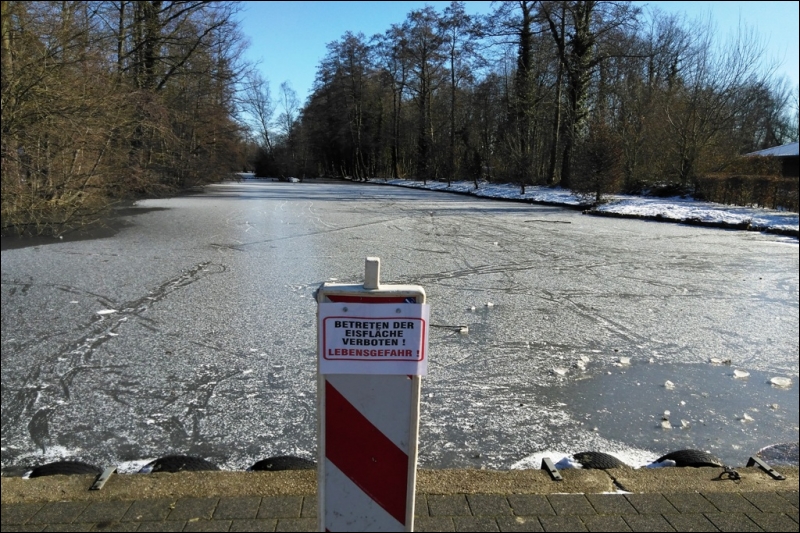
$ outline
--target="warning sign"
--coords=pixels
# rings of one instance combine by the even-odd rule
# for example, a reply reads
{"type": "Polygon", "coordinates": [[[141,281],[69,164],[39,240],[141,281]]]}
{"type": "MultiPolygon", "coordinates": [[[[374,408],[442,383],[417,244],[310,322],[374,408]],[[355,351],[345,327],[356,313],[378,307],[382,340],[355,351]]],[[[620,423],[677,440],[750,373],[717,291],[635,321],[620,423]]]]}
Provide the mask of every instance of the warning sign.
{"type": "Polygon", "coordinates": [[[392,374],[425,375],[427,368],[427,330],[429,318],[429,306],[425,304],[412,304],[320,303],[319,308],[320,374],[392,374]]]}

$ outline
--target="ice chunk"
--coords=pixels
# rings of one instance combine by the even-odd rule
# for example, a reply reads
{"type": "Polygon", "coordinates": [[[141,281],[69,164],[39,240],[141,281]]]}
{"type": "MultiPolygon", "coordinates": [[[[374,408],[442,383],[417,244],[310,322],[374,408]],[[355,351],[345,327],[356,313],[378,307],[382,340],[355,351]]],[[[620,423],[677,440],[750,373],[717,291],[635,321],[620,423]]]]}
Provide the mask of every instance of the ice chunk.
{"type": "Polygon", "coordinates": [[[119,312],[118,311],[114,309],[104,309],[96,312],[99,315],[106,315],[111,314],[119,312]]]}
{"type": "Polygon", "coordinates": [[[465,335],[469,333],[469,329],[468,326],[464,326],[459,328],[459,333],[463,335],[465,335]]]}
{"type": "Polygon", "coordinates": [[[681,427],[684,429],[688,429],[690,426],[690,421],[683,419],[681,419],[681,427]]]}
{"type": "Polygon", "coordinates": [[[735,369],[733,374],[734,378],[740,379],[749,377],[749,372],[743,370],[735,369]]]}
{"type": "Polygon", "coordinates": [[[629,365],[630,363],[631,358],[629,357],[622,357],[622,356],[618,358],[618,362],[622,365],[629,365]]]}
{"type": "Polygon", "coordinates": [[[485,305],[490,308],[494,306],[494,303],[490,302],[487,302],[485,305]]]}
{"type": "Polygon", "coordinates": [[[670,390],[674,390],[675,386],[675,384],[669,380],[667,380],[664,384],[665,389],[670,390]]]}
{"type": "Polygon", "coordinates": [[[779,408],[779,404],[775,403],[774,403],[770,405],[770,407],[771,409],[776,410],[779,408]]]}
{"type": "Polygon", "coordinates": [[[565,456],[553,465],[559,470],[566,469],[578,469],[583,468],[581,464],[573,460],[572,456],[565,456]]]}
{"type": "Polygon", "coordinates": [[[784,388],[789,388],[792,384],[791,378],[783,377],[773,377],[768,381],[774,386],[784,388]]]}
{"type": "Polygon", "coordinates": [[[566,375],[567,371],[567,369],[556,367],[558,368],[553,368],[552,372],[557,375],[562,376],[566,375]]]}
{"type": "Polygon", "coordinates": [[[675,467],[677,463],[674,461],[669,459],[659,462],[654,462],[647,465],[647,468],[656,468],[671,467],[675,467]]]}
{"type": "Polygon", "coordinates": [[[709,361],[712,364],[722,364],[722,359],[712,357],[709,361]]]}
{"type": "Polygon", "coordinates": [[[669,420],[662,420],[660,425],[662,429],[672,429],[672,426],[669,420]]]}
{"type": "Polygon", "coordinates": [[[743,422],[750,422],[754,420],[748,413],[744,413],[740,419],[743,422]]]}

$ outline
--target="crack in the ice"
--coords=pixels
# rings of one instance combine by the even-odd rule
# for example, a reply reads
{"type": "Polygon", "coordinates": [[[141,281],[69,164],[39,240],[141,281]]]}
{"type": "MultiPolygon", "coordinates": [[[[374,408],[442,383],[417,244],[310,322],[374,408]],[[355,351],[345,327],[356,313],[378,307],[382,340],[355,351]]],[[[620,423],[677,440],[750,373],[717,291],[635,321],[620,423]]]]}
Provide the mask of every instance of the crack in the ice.
{"type": "MultiPolygon", "coordinates": [[[[130,317],[150,321],[141,315],[174,292],[203,278],[205,273],[223,273],[227,268],[223,265],[213,265],[209,260],[199,264],[166,281],[146,295],[118,306],[120,310],[111,315],[97,315],[87,324],[81,327],[86,333],[79,338],[66,344],[61,350],[44,359],[43,363],[32,368],[16,393],[13,401],[3,402],[2,409],[3,426],[7,427],[19,421],[23,414],[36,409],[28,425],[28,432],[38,447],[46,446],[49,418],[59,402],[70,399],[70,386],[75,376],[84,369],[107,368],[88,365],[97,349],[117,335],[117,331],[130,317]],[[58,383],[59,394],[54,392],[51,383],[58,383]],[[43,398],[45,392],[62,398],[43,398]]],[[[52,287],[69,292],[77,289],[61,285],[41,284],[45,287],[52,287]]],[[[31,282],[24,284],[16,280],[12,283],[23,285],[23,294],[35,284],[31,282]]],[[[107,301],[105,297],[94,295],[107,301]]]]}

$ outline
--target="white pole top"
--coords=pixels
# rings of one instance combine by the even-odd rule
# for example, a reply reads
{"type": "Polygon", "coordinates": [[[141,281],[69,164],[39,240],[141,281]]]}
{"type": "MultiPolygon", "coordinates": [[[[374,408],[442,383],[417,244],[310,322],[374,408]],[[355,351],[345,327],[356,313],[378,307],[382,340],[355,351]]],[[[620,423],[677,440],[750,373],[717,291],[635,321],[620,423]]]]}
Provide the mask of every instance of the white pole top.
{"type": "Polygon", "coordinates": [[[364,289],[371,290],[376,290],[380,288],[380,258],[376,257],[367,257],[365,261],[365,280],[363,285],[364,289]]]}

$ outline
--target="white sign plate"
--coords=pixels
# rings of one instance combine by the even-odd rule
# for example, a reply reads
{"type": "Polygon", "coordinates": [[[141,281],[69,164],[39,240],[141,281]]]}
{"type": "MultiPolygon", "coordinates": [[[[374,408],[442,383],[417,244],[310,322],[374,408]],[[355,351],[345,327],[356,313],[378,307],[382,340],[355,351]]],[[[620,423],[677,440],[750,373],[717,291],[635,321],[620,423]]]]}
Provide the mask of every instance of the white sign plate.
{"type": "Polygon", "coordinates": [[[320,303],[318,308],[319,354],[319,373],[324,374],[386,374],[427,375],[428,328],[430,309],[428,304],[410,304],[320,303]]]}

